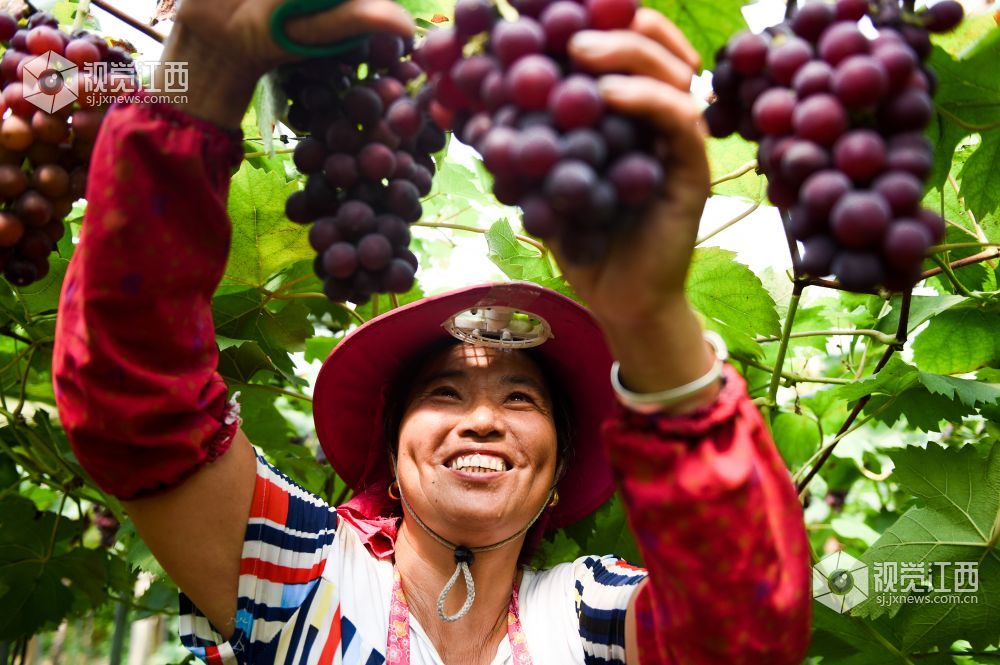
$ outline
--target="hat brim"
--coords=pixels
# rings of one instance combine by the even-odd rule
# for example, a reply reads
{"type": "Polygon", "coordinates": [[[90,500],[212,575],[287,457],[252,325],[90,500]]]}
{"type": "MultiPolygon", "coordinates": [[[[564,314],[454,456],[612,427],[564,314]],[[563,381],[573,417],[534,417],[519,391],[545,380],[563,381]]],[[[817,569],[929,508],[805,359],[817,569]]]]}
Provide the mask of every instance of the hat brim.
{"type": "Polygon", "coordinates": [[[383,407],[387,384],[408,365],[417,365],[417,355],[438,341],[452,336],[442,325],[456,313],[476,307],[505,306],[539,315],[548,322],[554,336],[536,348],[545,358],[573,404],[574,458],[559,486],[560,501],[551,514],[549,524],[555,529],[575,522],[597,510],[614,492],[614,479],[601,440],[601,425],[613,411],[614,397],[608,378],[612,361],[604,336],[589,312],[574,301],[554,291],[529,282],[504,282],[468,287],[401,306],[371,320],[349,333],[333,350],[320,369],[314,392],[314,419],[319,442],[334,471],[357,493],[372,485],[387,483],[392,475],[382,440],[383,407]]]}

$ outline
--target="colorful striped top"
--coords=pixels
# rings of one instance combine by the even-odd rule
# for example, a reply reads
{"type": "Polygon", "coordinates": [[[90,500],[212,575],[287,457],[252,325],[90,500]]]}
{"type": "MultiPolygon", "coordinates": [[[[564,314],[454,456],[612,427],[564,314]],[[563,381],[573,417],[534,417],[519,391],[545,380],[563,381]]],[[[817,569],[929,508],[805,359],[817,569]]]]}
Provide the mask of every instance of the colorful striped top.
{"type": "MultiPolygon", "coordinates": [[[[208,665],[258,663],[293,665],[380,665],[384,663],[393,577],[391,561],[377,559],[362,544],[352,526],[324,501],[300,487],[263,459],[258,449],[256,485],[243,550],[239,582],[235,633],[225,641],[184,593],[180,594],[180,635],[183,645],[208,665]]],[[[624,665],[625,615],[632,593],[647,574],[615,556],[587,556],[543,571],[525,568],[519,593],[521,622],[533,662],[543,664],[624,665]]],[[[444,665],[416,617],[410,616],[411,665],[444,665]]],[[[509,641],[504,638],[491,665],[513,663],[509,641]]]]}

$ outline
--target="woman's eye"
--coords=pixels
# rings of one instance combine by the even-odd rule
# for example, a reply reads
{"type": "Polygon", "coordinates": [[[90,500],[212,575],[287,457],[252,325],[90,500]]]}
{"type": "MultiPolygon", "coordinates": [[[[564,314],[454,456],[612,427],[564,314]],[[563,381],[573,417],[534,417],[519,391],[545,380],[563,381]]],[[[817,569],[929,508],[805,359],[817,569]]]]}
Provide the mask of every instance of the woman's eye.
{"type": "Polygon", "coordinates": [[[507,399],[512,399],[521,400],[529,402],[534,402],[533,398],[529,395],[525,393],[521,392],[514,392],[509,395],[507,399]]]}
{"type": "Polygon", "coordinates": [[[431,391],[431,396],[458,397],[457,391],[452,388],[444,386],[439,387],[435,388],[431,391]]]}

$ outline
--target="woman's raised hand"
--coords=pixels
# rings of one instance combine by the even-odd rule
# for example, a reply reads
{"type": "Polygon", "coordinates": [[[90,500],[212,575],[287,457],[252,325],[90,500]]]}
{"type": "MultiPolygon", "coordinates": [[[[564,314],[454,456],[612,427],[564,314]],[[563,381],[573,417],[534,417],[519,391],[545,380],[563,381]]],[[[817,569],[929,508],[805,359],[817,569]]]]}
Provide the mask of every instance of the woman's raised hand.
{"type": "MultiPolygon", "coordinates": [[[[184,107],[189,112],[224,126],[237,127],[252,97],[254,86],[261,76],[278,65],[297,59],[281,49],[271,37],[270,22],[272,14],[285,0],[190,0],[181,4],[163,55],[163,61],[188,62],[189,81],[188,102],[184,107]]],[[[402,6],[391,0],[349,0],[338,7],[314,14],[288,20],[285,33],[293,40],[308,45],[331,44],[356,35],[375,32],[393,32],[407,37],[413,33],[413,19],[402,6]]]]}
{"type": "Polygon", "coordinates": [[[570,54],[585,70],[601,75],[598,83],[606,103],[616,111],[645,118],[663,135],[657,150],[664,166],[665,182],[660,197],[633,231],[616,241],[607,257],[595,265],[575,265],[564,259],[557,242],[552,243],[553,252],[570,283],[599,320],[639,325],[683,297],[683,287],[699,222],[709,191],[709,176],[699,110],[689,93],[691,80],[700,63],[698,55],[674,24],[652,9],[639,8],[630,30],[604,32],[582,31],[570,42],[570,54]]]}

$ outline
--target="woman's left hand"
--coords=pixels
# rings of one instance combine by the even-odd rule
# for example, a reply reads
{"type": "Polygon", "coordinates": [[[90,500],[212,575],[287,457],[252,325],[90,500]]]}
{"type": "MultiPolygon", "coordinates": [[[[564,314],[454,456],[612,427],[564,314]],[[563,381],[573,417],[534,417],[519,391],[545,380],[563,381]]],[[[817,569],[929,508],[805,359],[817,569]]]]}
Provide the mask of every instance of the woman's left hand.
{"type": "Polygon", "coordinates": [[[644,322],[683,296],[684,284],[700,219],[709,191],[709,176],[700,111],[690,93],[691,78],[700,64],[698,55],[676,26],[654,9],[639,8],[630,30],[606,31],[581,31],[570,42],[570,54],[583,70],[599,75],[599,85],[607,106],[614,111],[647,119],[661,136],[656,150],[664,168],[665,180],[660,196],[632,231],[616,239],[608,255],[597,264],[576,265],[565,259],[557,241],[549,244],[566,277],[599,320],[624,324],[644,322]]]}

